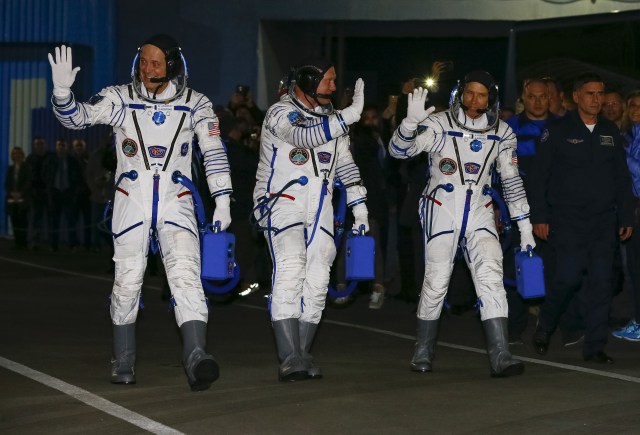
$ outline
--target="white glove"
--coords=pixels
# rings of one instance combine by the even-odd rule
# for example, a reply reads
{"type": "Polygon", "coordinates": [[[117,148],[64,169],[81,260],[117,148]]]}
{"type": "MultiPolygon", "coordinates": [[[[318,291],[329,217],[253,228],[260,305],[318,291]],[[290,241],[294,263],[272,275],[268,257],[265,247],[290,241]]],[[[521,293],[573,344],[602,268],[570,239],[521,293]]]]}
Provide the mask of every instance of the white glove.
{"type": "Polygon", "coordinates": [[[344,120],[347,125],[351,125],[359,120],[364,104],[364,83],[362,79],[358,78],[355,84],[354,93],[352,100],[352,104],[341,111],[344,120]]]}
{"type": "Polygon", "coordinates": [[[365,233],[369,232],[368,210],[365,203],[360,203],[352,207],[352,212],[355,220],[354,224],[352,228],[354,232],[360,233],[360,229],[363,224],[365,233]]]}
{"type": "Polygon", "coordinates": [[[53,90],[53,95],[58,99],[63,100],[68,98],[71,93],[71,87],[75,80],[76,75],[80,68],[80,67],[72,68],[72,51],[71,47],[67,47],[63,45],[60,47],[55,47],[55,62],[50,52],[48,55],[49,62],[52,70],[53,90]]]}
{"type": "Polygon", "coordinates": [[[517,222],[520,233],[520,240],[521,238],[520,246],[522,251],[527,251],[529,245],[533,249],[536,245],[532,231],[532,226],[529,219],[527,218],[517,222]]]}
{"type": "Polygon", "coordinates": [[[215,198],[215,208],[213,218],[214,226],[218,220],[220,223],[220,230],[225,231],[229,226],[231,222],[230,209],[230,195],[220,195],[215,198]]]}
{"type": "Polygon", "coordinates": [[[432,106],[427,109],[424,108],[427,98],[428,90],[420,87],[408,94],[408,99],[407,116],[401,123],[409,130],[416,130],[419,123],[428,117],[436,108],[432,106]]]}

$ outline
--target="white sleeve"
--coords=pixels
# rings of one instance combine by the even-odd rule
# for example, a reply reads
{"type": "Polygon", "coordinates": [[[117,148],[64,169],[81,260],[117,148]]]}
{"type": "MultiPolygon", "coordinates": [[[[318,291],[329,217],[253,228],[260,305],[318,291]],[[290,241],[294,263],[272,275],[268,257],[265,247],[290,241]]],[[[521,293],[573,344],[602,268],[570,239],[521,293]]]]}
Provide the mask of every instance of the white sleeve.
{"type": "Polygon", "coordinates": [[[423,151],[428,152],[437,151],[444,147],[447,136],[443,118],[440,114],[435,114],[430,116],[419,124],[416,130],[409,129],[401,122],[391,138],[388,148],[390,155],[395,158],[404,159],[412,157],[423,151]]]}
{"type": "Polygon", "coordinates": [[[508,128],[502,132],[500,141],[498,145],[498,155],[496,161],[496,170],[500,175],[503,191],[504,200],[509,210],[512,220],[518,221],[529,218],[530,212],[530,208],[527,199],[522,178],[520,176],[517,161],[517,143],[516,136],[511,129],[504,123],[500,123],[508,128]]]}
{"type": "Polygon", "coordinates": [[[346,188],[347,198],[347,206],[353,206],[366,201],[367,197],[367,191],[362,181],[359,170],[354,161],[349,146],[348,137],[338,139],[336,146],[337,158],[336,165],[336,176],[346,188]]]}
{"type": "Polygon", "coordinates": [[[348,133],[349,129],[342,116],[338,111],[330,115],[320,115],[316,117],[307,118],[303,113],[290,104],[283,103],[281,104],[276,103],[268,111],[265,118],[264,127],[270,130],[272,134],[292,145],[299,148],[305,148],[310,149],[324,144],[338,137],[344,136],[348,133]]]}
{"type": "Polygon", "coordinates": [[[87,103],[77,103],[73,94],[65,101],[59,101],[54,95],[52,98],[53,110],[56,117],[66,128],[77,130],[82,129],[99,124],[106,124],[115,127],[121,126],[125,121],[127,114],[127,105],[123,92],[126,92],[126,86],[104,88],[101,92],[95,95],[87,103]]]}
{"type": "Polygon", "coordinates": [[[208,98],[201,94],[194,92],[194,97],[197,99],[192,110],[192,119],[194,132],[198,138],[199,145],[203,154],[203,162],[208,186],[212,197],[216,197],[222,195],[230,195],[232,192],[232,187],[230,173],[230,168],[225,148],[220,137],[219,121],[213,110],[212,104],[208,98]]]}

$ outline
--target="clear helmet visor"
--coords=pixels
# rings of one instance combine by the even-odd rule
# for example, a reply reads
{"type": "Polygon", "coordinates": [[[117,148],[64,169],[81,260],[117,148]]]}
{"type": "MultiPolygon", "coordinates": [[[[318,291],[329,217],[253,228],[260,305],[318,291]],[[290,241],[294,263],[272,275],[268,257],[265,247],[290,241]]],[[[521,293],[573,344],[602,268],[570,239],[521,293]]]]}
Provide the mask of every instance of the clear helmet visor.
{"type": "MultiPolygon", "coordinates": [[[[134,90],[138,96],[140,98],[148,102],[157,103],[158,101],[154,96],[153,90],[146,90],[140,78],[139,63],[140,50],[139,49],[133,61],[131,71],[131,77],[134,90]]],[[[176,93],[168,99],[163,99],[164,102],[170,102],[180,98],[187,86],[188,71],[186,62],[181,52],[180,53],[180,61],[182,62],[183,68],[178,68],[179,72],[175,77],[171,77],[169,81],[175,84],[176,89],[176,93]]],[[[157,86],[162,85],[162,83],[158,83],[157,86]]]]}
{"type": "Polygon", "coordinates": [[[458,115],[460,111],[466,109],[463,103],[463,95],[464,87],[459,84],[451,91],[449,105],[453,120],[459,127],[465,130],[476,133],[483,133],[494,128],[498,122],[499,118],[499,100],[496,96],[494,103],[489,105],[485,110],[484,114],[486,115],[487,121],[487,126],[480,128],[474,128],[471,126],[463,124],[460,120],[458,115]]]}

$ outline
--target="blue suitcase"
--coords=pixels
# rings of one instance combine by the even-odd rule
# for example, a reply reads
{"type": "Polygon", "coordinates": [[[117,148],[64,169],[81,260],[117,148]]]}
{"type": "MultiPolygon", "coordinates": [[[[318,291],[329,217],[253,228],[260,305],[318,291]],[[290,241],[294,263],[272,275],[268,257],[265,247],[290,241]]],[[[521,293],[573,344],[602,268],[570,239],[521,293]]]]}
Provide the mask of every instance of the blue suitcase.
{"type": "Polygon", "coordinates": [[[543,264],[541,257],[531,250],[517,252],[515,256],[516,278],[517,290],[522,297],[526,299],[544,297],[545,293],[544,271],[543,264]]]}
{"type": "Polygon", "coordinates": [[[208,280],[226,280],[233,277],[234,273],[235,257],[235,236],[231,233],[224,231],[219,231],[209,224],[203,236],[202,245],[202,263],[201,278],[208,280]]]}
{"type": "Polygon", "coordinates": [[[375,275],[374,267],[375,249],[375,245],[373,237],[360,234],[348,237],[346,244],[346,281],[361,281],[374,279],[375,275]]]}

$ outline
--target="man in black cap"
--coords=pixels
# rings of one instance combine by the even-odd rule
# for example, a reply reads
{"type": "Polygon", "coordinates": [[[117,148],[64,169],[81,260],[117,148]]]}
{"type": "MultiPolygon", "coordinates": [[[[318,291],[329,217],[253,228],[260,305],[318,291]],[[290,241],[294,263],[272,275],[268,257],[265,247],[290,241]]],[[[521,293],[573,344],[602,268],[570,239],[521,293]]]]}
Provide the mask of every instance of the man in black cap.
{"type": "Polygon", "coordinates": [[[111,315],[113,326],[113,352],[111,382],[125,384],[136,383],[134,367],[136,358],[135,328],[148,250],[161,251],[171,292],[176,320],[183,337],[183,364],[192,390],[205,390],[220,376],[215,358],[205,352],[208,310],[200,277],[200,245],[190,190],[178,182],[176,175],[191,177],[192,143],[195,134],[203,154],[208,186],[216,205],[213,219],[224,231],[230,223],[229,196],[232,192],[228,161],[221,141],[218,120],[207,97],[187,87],[187,73],[186,64],[177,41],[169,35],[155,35],[143,43],[137,52],[132,69],[132,84],[105,88],[86,103],[77,103],[70,89],[80,68],[72,68],[72,48],[63,46],[55,48],[55,59],[49,54],[54,88],[52,101],[55,115],[64,126],[75,130],[98,124],[108,124],[114,127],[117,154],[116,187],[112,227],[114,243],[115,280],[111,296],[111,315]]]}
{"type": "Polygon", "coordinates": [[[331,99],[335,89],[336,71],[327,59],[311,59],[294,70],[285,94],[267,112],[262,130],[259,165],[254,193],[255,217],[268,242],[274,265],[270,311],[280,363],[279,376],[280,381],[293,381],[322,377],[320,369],[314,365],[309,351],[324,309],[329,281],[330,269],[336,255],[336,248],[333,237],[333,208],[331,202],[334,178],[339,178],[347,190],[347,205],[352,207],[356,228],[364,227],[368,231],[368,212],[365,204],[366,192],[349,149],[349,126],[358,121],[364,104],[364,84],[361,78],[356,81],[352,105],[338,111],[334,110],[331,99]]]}
{"type": "Polygon", "coordinates": [[[454,92],[450,109],[430,116],[434,108],[425,109],[427,90],[419,88],[409,95],[407,115],[396,130],[389,144],[389,153],[396,158],[405,159],[423,152],[428,154],[430,162],[430,177],[420,202],[420,211],[425,247],[425,273],[418,310],[417,342],[411,365],[412,371],[427,372],[432,370],[439,319],[448,287],[456,255],[462,256],[469,267],[478,297],[478,303],[487,343],[491,375],[500,377],[523,374],[524,365],[510,354],[508,346],[507,320],[508,310],[505,290],[503,285],[502,254],[495,223],[491,197],[485,187],[491,185],[491,168],[495,167],[502,180],[505,199],[512,220],[516,220],[521,233],[521,248],[535,247],[529,216],[529,210],[522,181],[518,173],[515,136],[507,124],[499,120],[497,87],[491,75],[483,71],[473,71],[467,75],[454,92]]]}

